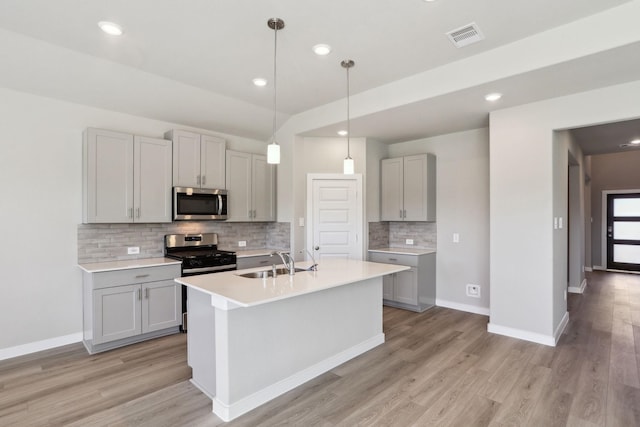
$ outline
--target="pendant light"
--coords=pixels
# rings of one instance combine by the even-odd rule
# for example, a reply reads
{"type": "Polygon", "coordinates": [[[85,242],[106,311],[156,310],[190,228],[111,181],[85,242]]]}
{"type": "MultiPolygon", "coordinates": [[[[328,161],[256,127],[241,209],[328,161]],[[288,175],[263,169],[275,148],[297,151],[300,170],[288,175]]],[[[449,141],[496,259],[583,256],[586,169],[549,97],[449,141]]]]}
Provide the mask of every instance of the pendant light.
{"type": "Polygon", "coordinates": [[[343,174],[354,174],[354,160],[350,156],[350,104],[349,69],[355,65],[354,60],[344,60],[341,62],[341,66],[346,69],[347,73],[347,147],[348,149],[347,156],[344,160],[343,169],[343,174]]]}
{"type": "Polygon", "coordinates": [[[277,34],[278,30],[283,29],[285,25],[284,21],[279,18],[272,18],[268,20],[268,27],[274,30],[274,50],[273,73],[273,84],[274,88],[273,97],[273,129],[271,141],[268,145],[267,156],[267,163],[272,164],[280,164],[280,147],[277,143],[275,133],[276,135],[277,95],[276,73],[277,71],[277,34]]]}

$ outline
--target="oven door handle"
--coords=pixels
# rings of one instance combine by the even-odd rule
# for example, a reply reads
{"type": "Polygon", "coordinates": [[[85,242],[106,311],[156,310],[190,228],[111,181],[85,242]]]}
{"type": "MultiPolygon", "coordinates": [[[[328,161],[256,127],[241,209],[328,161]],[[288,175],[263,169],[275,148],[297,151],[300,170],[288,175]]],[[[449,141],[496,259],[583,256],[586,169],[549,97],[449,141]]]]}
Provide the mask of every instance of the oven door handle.
{"type": "Polygon", "coordinates": [[[222,215],[222,207],[223,209],[222,202],[223,200],[222,195],[218,194],[217,196],[218,200],[218,210],[217,214],[220,215],[222,215]]]}

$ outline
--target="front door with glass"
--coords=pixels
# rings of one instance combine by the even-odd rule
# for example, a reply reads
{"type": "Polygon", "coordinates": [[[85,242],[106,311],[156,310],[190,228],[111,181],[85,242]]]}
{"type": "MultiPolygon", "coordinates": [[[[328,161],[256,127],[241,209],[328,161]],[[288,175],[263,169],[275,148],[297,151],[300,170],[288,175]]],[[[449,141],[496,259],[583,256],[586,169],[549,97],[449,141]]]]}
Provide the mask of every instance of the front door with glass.
{"type": "Polygon", "coordinates": [[[640,193],[628,193],[624,194],[607,194],[607,268],[619,270],[640,271],[640,193]]]}

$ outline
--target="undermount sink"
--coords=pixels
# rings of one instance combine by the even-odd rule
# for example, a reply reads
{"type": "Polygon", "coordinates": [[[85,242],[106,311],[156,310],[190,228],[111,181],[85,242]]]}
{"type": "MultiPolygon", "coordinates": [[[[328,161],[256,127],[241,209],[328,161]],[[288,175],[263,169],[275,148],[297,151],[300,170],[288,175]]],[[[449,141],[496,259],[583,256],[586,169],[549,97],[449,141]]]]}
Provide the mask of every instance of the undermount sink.
{"type": "MultiPolygon", "coordinates": [[[[264,270],[246,273],[242,274],[238,274],[238,276],[248,278],[264,278],[273,277],[273,269],[267,269],[269,270],[264,270]]],[[[275,270],[277,275],[288,275],[289,273],[286,268],[280,267],[275,270]]],[[[295,272],[307,271],[306,269],[302,268],[295,268],[295,272]]]]}

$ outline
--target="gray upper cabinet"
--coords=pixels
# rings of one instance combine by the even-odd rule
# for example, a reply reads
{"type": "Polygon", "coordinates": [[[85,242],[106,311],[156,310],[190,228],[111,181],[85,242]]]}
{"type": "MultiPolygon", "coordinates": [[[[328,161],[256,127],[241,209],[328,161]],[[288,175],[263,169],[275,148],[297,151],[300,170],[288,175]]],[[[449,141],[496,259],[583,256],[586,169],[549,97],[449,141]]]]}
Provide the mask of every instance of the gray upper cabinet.
{"type": "Polygon", "coordinates": [[[383,159],[381,163],[381,221],[436,221],[436,157],[431,154],[420,154],[398,158],[383,159]]]}
{"type": "Polygon", "coordinates": [[[172,156],[171,141],[154,138],[135,136],[129,134],[99,129],[89,128],[84,132],[83,145],[83,223],[124,223],[139,222],[152,223],[171,222],[171,160],[172,156]]]}
{"type": "Polygon", "coordinates": [[[173,144],[173,185],[183,187],[218,189],[225,189],[225,153],[226,143],[224,139],[208,135],[202,135],[192,132],[181,130],[173,130],[165,133],[165,138],[172,140],[173,144]]]}
{"type": "Polygon", "coordinates": [[[228,205],[228,221],[275,221],[276,217],[275,178],[275,171],[273,166],[267,164],[266,156],[262,155],[226,150],[226,180],[229,200],[228,205]]]}

